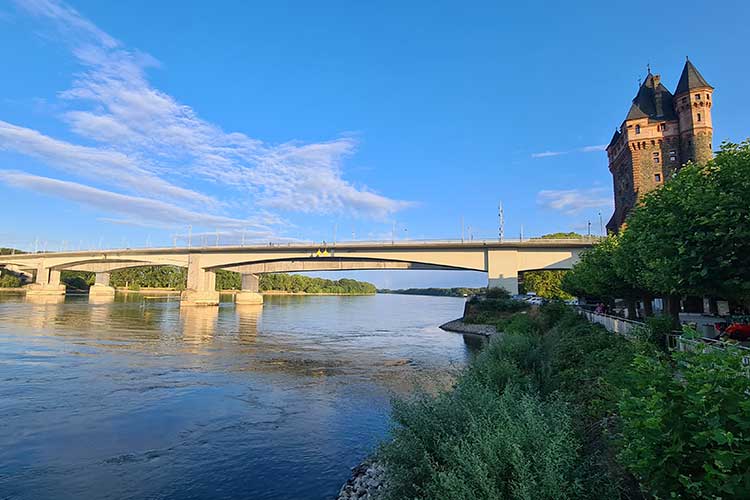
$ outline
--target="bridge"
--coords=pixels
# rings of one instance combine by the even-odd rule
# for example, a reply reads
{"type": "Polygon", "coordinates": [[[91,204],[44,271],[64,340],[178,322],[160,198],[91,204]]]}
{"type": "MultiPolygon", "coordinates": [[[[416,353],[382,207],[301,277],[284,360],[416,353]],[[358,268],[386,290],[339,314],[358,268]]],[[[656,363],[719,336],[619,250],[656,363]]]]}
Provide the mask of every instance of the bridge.
{"type": "Polygon", "coordinates": [[[580,253],[594,244],[593,240],[530,239],[521,241],[421,241],[353,242],[329,244],[293,243],[240,246],[141,248],[0,255],[0,265],[10,270],[33,276],[34,283],[26,286],[26,295],[64,295],[65,287],[60,281],[60,273],[64,270],[95,272],[95,283],[90,290],[90,296],[114,296],[114,289],[109,284],[110,273],[115,270],[130,267],[167,265],[187,268],[187,286],[181,297],[181,305],[218,305],[219,293],[216,289],[216,270],[223,269],[242,274],[242,290],[236,294],[237,304],[260,304],[263,300],[258,288],[258,276],[265,273],[342,270],[402,269],[466,270],[485,272],[488,276],[488,287],[501,287],[513,294],[518,293],[519,274],[528,271],[569,269],[578,261],[580,253]]]}

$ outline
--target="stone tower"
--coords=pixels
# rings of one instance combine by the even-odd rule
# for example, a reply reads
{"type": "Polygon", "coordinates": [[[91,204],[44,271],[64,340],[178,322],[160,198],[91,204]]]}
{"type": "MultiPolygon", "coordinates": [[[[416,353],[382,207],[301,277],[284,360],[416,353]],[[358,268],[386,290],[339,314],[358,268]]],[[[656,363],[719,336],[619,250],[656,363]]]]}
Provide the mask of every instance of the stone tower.
{"type": "Polygon", "coordinates": [[[713,157],[712,142],[712,125],[711,112],[713,88],[706,81],[691,62],[687,59],[675,92],[675,109],[679,119],[681,150],[681,156],[684,163],[690,160],[700,163],[705,163],[713,157]]]}
{"type": "Polygon", "coordinates": [[[606,150],[608,155],[609,169],[613,176],[615,204],[615,211],[607,226],[608,232],[617,233],[630,211],[646,193],[660,186],[674,175],[682,165],[691,160],[702,163],[712,159],[712,125],[710,112],[713,89],[700,74],[693,64],[687,60],[674,95],[662,84],[660,76],[651,74],[650,69],[636,96],[622,125],[616,130],[606,150]]]}

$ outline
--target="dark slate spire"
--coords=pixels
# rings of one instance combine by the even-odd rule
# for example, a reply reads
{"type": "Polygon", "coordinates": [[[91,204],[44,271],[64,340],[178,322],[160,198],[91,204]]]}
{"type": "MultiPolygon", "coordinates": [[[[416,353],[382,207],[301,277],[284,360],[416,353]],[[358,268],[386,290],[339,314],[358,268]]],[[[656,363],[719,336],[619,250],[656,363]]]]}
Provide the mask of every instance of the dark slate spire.
{"type": "Polygon", "coordinates": [[[671,120],[675,119],[672,101],[673,97],[666,87],[661,83],[659,75],[652,75],[649,70],[646,80],[642,83],[625,120],[644,118],[648,118],[658,120],[671,120]]]}
{"type": "Polygon", "coordinates": [[[709,88],[713,89],[702,76],[689,59],[687,59],[676,89],[675,94],[679,94],[687,92],[695,88],[709,88]]]}

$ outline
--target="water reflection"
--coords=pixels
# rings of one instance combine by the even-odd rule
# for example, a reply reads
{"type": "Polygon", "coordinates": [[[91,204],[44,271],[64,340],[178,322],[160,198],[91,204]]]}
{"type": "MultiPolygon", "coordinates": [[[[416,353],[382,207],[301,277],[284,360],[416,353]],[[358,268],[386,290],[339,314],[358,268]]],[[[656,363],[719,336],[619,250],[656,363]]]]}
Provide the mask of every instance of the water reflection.
{"type": "Polygon", "coordinates": [[[181,307],[179,312],[182,328],[182,337],[185,342],[197,344],[211,342],[216,331],[219,312],[219,308],[207,306],[196,306],[192,307],[181,307]]]}
{"type": "Polygon", "coordinates": [[[481,340],[443,332],[436,325],[459,316],[464,301],[450,298],[395,296],[353,297],[269,297],[263,306],[180,307],[175,298],[117,294],[114,301],[91,303],[86,296],[18,298],[0,296],[0,418],[4,432],[0,432],[0,497],[17,499],[190,498],[317,499],[333,497],[351,469],[388,430],[390,398],[421,388],[431,391],[445,388],[481,344],[481,340]]]}

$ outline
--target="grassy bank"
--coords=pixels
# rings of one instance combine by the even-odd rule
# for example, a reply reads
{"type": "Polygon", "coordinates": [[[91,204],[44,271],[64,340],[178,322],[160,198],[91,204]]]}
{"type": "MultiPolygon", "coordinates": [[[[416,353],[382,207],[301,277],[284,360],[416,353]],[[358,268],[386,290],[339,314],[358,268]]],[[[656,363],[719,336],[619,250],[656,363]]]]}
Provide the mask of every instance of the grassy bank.
{"type": "Polygon", "coordinates": [[[459,378],[453,390],[434,397],[424,395],[395,403],[393,439],[382,446],[378,455],[389,471],[389,499],[487,499],[750,498],[750,403],[744,393],[750,388],[739,354],[732,352],[665,354],[647,331],[637,340],[626,340],[587,322],[562,305],[552,305],[535,312],[521,312],[500,321],[504,335],[495,339],[459,378]]]}

